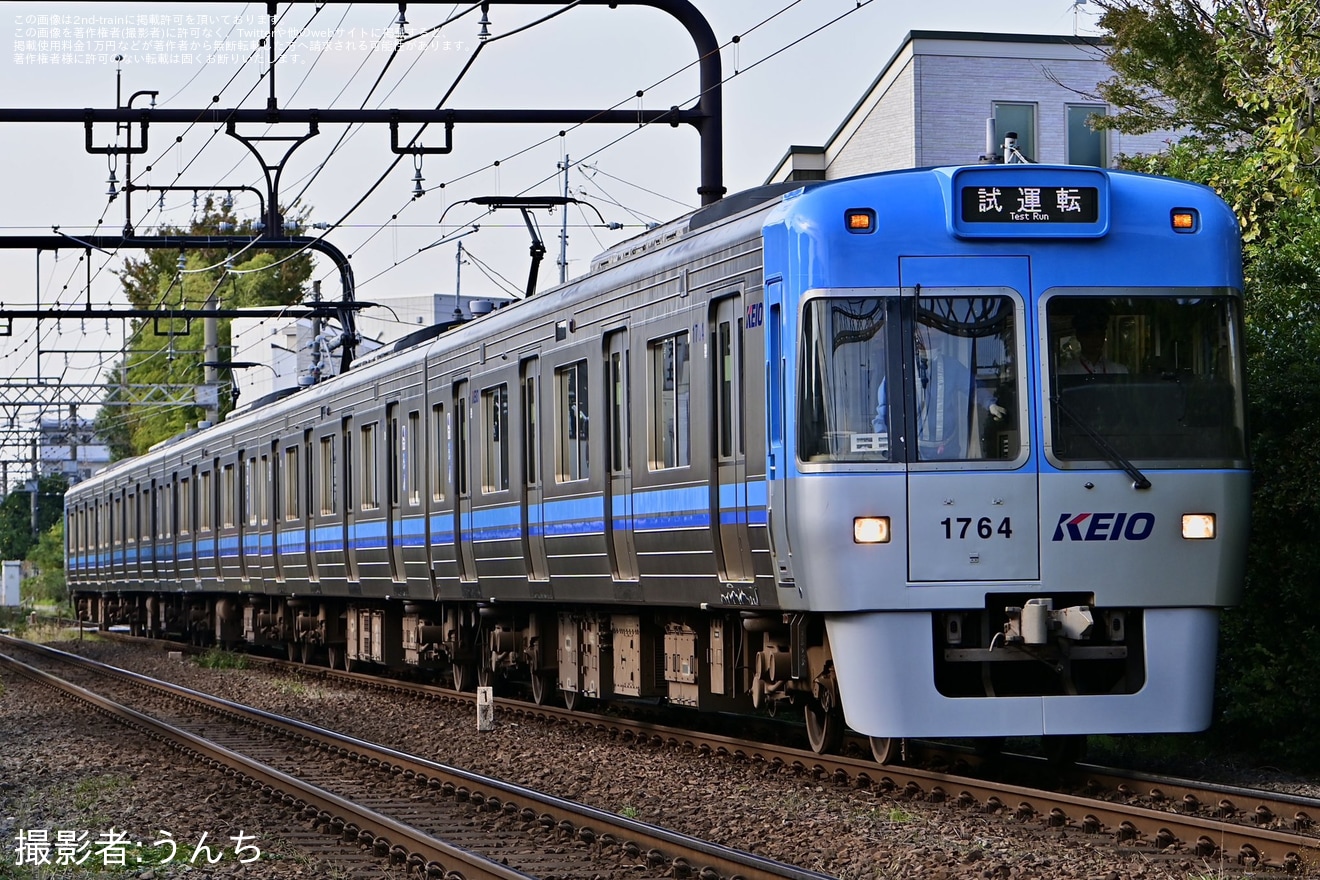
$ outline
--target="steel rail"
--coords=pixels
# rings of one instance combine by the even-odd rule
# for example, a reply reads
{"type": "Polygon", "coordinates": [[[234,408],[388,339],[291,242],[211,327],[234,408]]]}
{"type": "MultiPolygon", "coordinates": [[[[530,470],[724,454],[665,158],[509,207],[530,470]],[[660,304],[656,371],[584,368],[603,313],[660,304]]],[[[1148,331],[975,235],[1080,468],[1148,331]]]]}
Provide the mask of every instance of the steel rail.
{"type": "Polygon", "coordinates": [[[172,726],[24,663],[6,654],[0,654],[0,663],[38,683],[73,696],[91,705],[104,714],[197,757],[209,767],[232,769],[244,775],[254,787],[281,795],[293,805],[347,817],[360,829],[359,841],[367,834],[374,846],[383,839],[387,850],[424,869],[424,877],[447,877],[454,873],[468,880],[534,880],[530,876],[435,839],[431,835],[302,781],[219,745],[172,726]]]}
{"type": "Polygon", "coordinates": [[[746,880],[831,880],[830,876],[752,854],[506,782],[453,767],[215,696],[42,645],[23,643],[22,648],[191,701],[246,723],[259,723],[290,737],[336,751],[341,755],[440,787],[467,790],[467,799],[475,803],[517,804],[523,809],[534,807],[541,825],[569,829],[581,839],[602,838],[605,834],[647,853],[658,852],[683,875],[694,868],[701,877],[742,878],[746,880]]]}
{"type": "MultiPolygon", "coordinates": [[[[1320,866],[1320,837],[1229,821],[1230,813],[1257,817],[1305,814],[1297,805],[1315,802],[1281,795],[1269,801],[1258,791],[1256,810],[1219,808],[1226,818],[1208,818],[1135,804],[1116,802],[899,765],[878,765],[872,759],[832,755],[615,717],[609,717],[497,698],[497,708],[531,719],[557,721],[678,748],[788,767],[842,784],[868,785],[877,791],[915,800],[956,803],[966,808],[999,811],[1023,821],[1036,821],[1050,828],[1069,828],[1090,835],[1111,837],[1115,843],[1165,850],[1171,847],[1203,858],[1224,858],[1246,867],[1273,867],[1292,870],[1301,865],[1320,866]]],[[[441,688],[265,658],[252,658],[311,675],[431,698],[470,702],[476,695],[441,688]]],[[[1191,782],[1180,787],[1177,780],[1160,780],[1146,776],[1156,793],[1149,799],[1188,806],[1187,793],[1207,804],[1219,802],[1192,793],[1191,782]]],[[[1293,819],[1296,827],[1309,827],[1303,815],[1293,819]]],[[[1121,796],[1131,795],[1112,785],[1107,787],[1121,796]]]]}

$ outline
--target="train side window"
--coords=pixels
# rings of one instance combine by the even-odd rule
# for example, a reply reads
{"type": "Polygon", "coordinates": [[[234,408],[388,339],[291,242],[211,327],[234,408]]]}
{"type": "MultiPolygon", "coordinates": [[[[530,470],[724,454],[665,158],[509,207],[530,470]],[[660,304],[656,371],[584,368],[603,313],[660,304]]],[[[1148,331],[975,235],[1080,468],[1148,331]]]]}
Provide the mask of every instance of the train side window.
{"type": "Polygon", "coordinates": [[[300,494],[299,489],[299,462],[298,447],[287,447],[284,453],[284,466],[282,475],[284,484],[283,499],[283,516],[286,521],[295,521],[300,518],[299,503],[300,494]]]}
{"type": "Polygon", "coordinates": [[[379,492],[377,483],[376,466],[378,456],[377,441],[377,423],[373,422],[360,427],[359,466],[361,475],[360,510],[377,510],[380,505],[379,492]]]}
{"type": "Polygon", "coordinates": [[[430,416],[430,434],[428,446],[428,453],[430,473],[431,495],[433,501],[440,502],[444,500],[448,476],[447,472],[448,426],[443,404],[437,403],[432,406],[430,416]]]}
{"type": "Polygon", "coordinates": [[[421,415],[419,411],[409,411],[403,436],[405,479],[408,505],[415,507],[421,505],[421,485],[422,481],[420,459],[421,431],[421,415]]]}
{"type": "Polygon", "coordinates": [[[557,482],[567,482],[589,478],[589,402],[587,378],[587,362],[580,361],[566,367],[557,368],[555,372],[557,426],[556,424],[557,482]]]}
{"type": "Polygon", "coordinates": [[[650,395],[648,418],[648,448],[651,470],[689,466],[691,456],[690,427],[691,388],[689,342],[689,334],[685,331],[648,343],[648,362],[650,395]]]}
{"type": "Polygon", "coordinates": [[[508,392],[506,383],[482,392],[483,462],[482,491],[487,494],[507,490],[509,486],[509,447],[507,430],[508,412],[508,392]]]}

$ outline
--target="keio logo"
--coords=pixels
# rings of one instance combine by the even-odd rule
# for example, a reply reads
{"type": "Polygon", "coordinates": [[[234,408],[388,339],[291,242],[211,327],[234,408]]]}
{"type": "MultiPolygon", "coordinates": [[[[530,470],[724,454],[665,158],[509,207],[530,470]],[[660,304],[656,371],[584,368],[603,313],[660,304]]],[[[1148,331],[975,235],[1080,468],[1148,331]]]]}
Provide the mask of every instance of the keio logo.
{"type": "Polygon", "coordinates": [[[1130,513],[1122,512],[1088,512],[1075,514],[1069,513],[1060,514],[1053,536],[1052,541],[1116,541],[1120,540],[1139,541],[1145,540],[1152,534],[1155,523],[1155,514],[1147,512],[1130,513]]]}

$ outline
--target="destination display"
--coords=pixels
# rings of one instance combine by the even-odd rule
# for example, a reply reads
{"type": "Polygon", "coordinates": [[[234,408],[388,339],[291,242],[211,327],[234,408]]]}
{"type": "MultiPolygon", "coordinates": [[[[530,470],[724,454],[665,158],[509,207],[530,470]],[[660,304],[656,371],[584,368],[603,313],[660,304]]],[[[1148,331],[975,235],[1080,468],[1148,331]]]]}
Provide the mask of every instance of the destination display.
{"type": "Polygon", "coordinates": [[[1099,212],[1099,190],[1094,187],[1058,186],[1021,186],[993,185],[989,186],[969,186],[961,188],[961,213],[963,222],[976,222],[1012,224],[1095,223],[1099,212]]]}

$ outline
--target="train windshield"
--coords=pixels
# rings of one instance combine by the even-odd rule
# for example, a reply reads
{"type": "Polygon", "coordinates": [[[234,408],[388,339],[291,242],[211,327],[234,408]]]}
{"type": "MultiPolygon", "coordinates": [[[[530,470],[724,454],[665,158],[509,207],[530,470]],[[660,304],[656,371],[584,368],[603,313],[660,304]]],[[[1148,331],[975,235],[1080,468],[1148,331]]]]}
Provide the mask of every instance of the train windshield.
{"type": "Polygon", "coordinates": [[[1060,461],[1239,461],[1245,458],[1242,350],[1238,301],[1225,295],[1192,295],[1183,290],[1171,296],[1054,295],[1047,304],[1050,436],[1053,456],[1060,461]]]}
{"type": "Polygon", "coordinates": [[[800,460],[813,463],[864,463],[906,460],[917,462],[1015,460],[1021,452],[1017,357],[1019,343],[1014,300],[995,289],[967,289],[964,295],[893,297],[837,297],[813,299],[804,306],[800,347],[798,442],[800,460]],[[914,304],[916,313],[899,327],[900,301],[909,315],[914,304]]]}
{"type": "Polygon", "coordinates": [[[891,454],[887,418],[888,314],[894,299],[877,297],[839,297],[812,300],[804,307],[800,356],[798,429],[799,455],[804,462],[888,462],[891,454]]]}

